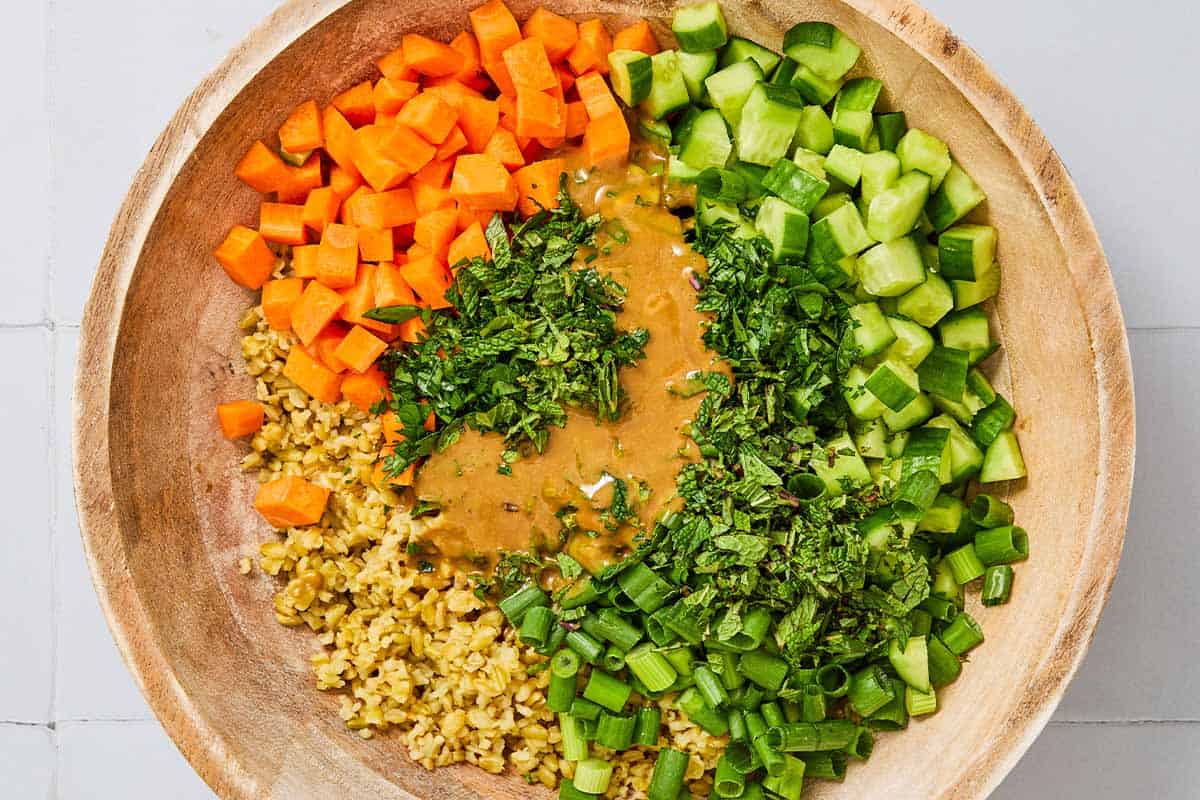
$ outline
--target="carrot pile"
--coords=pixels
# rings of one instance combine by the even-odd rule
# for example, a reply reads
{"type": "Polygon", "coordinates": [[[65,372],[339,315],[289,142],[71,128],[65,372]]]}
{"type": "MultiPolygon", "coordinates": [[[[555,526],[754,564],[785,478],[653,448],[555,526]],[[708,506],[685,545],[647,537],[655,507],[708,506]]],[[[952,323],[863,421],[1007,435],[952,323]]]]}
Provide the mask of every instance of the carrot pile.
{"type": "MultiPolygon", "coordinates": [[[[578,22],[538,7],[521,27],[502,0],[491,0],[470,12],[470,27],[447,44],[413,32],[402,37],[401,46],[377,60],[381,76],[339,93],[324,109],[311,99],[293,110],[278,130],[278,147],[257,140],[236,166],[235,176],[263,195],[257,229],[236,225],[214,254],[230,278],[243,287],[261,291],[263,314],[272,330],[293,332],[301,345],[290,350],[283,374],[312,397],[331,404],[344,398],[366,412],[388,396],[387,379],[375,362],[389,347],[419,340],[425,327],[419,316],[397,326],[366,317],[372,308],[400,305],[442,309],[457,266],[474,257],[491,257],[484,230],[495,213],[531,215],[554,206],[564,159],[549,154],[565,145],[579,145],[585,163],[595,166],[624,162],[631,146],[629,127],[604,77],[615,41],[627,48],[656,52],[658,45],[644,21],[611,36],[599,18],[578,22]],[[270,245],[290,249],[291,277],[274,278],[278,257],[270,245]]],[[[291,476],[263,485],[255,505],[276,526],[317,522],[325,495],[299,486],[291,476]]],[[[221,429],[230,439],[254,434],[263,424],[262,407],[249,400],[218,406],[221,429]]],[[[378,467],[376,481],[408,485],[413,472],[390,478],[378,467]]],[[[385,437],[384,457],[395,443],[394,432],[385,437]]]]}

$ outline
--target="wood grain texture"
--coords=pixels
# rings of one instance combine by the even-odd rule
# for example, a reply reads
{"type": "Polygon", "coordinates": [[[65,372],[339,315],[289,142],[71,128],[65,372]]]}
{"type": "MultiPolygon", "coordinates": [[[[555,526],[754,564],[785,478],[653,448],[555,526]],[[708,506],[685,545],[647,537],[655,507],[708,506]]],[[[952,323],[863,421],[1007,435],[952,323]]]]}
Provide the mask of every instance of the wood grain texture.
{"type": "MultiPolygon", "coordinates": [[[[320,101],[371,73],[373,60],[411,30],[445,36],[464,27],[469,3],[459,0],[434,5],[392,0],[288,2],[250,35],[188,99],[151,150],[114,222],[83,322],[75,395],[76,494],[88,558],[113,633],[152,707],[187,758],[220,796],[233,800],[360,796],[441,800],[527,797],[537,793],[516,779],[497,779],[468,767],[424,773],[388,735],[364,742],[341,727],[333,697],[315,692],[308,671],[311,636],[276,625],[271,606],[272,582],[238,576],[236,560],[273,535],[249,507],[254,481],[236,470],[239,447],[221,440],[213,416],[214,402],[247,396],[253,383],[242,372],[235,323],[252,297],[228,282],[208,255],[233,222],[254,223],[258,197],[232,179],[232,166],[255,137],[269,137],[289,109],[310,96],[320,101]]],[[[990,365],[997,384],[1021,411],[1018,427],[1032,479],[1008,488],[1033,542],[1033,557],[1020,571],[1012,604],[979,612],[989,640],[962,678],[944,693],[942,711],[901,735],[883,737],[869,765],[854,769],[845,784],[816,786],[809,797],[982,798],[995,787],[1044,726],[1084,655],[1115,575],[1124,534],[1133,471],[1134,421],[1131,369],[1119,304],[1096,233],[1064,166],[1026,112],[970,50],[919,6],[900,0],[804,0],[794,3],[726,2],[732,26],[740,32],[778,46],[785,27],[803,18],[829,19],[864,46],[862,70],[885,80],[884,103],[905,110],[911,123],[943,138],[989,194],[984,216],[1000,229],[1004,281],[996,316],[1005,354],[990,365]]],[[[673,5],[662,0],[553,3],[564,14],[651,18],[665,32],[673,5]]],[[[513,10],[527,14],[533,3],[518,2],[513,10]]]]}

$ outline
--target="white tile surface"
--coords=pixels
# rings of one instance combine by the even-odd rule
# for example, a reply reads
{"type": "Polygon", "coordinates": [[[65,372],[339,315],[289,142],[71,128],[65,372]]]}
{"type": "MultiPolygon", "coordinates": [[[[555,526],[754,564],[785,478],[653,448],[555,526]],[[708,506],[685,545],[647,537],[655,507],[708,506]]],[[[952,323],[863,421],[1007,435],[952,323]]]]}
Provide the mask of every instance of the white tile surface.
{"type": "Polygon", "coordinates": [[[1200,9],[1193,3],[1160,0],[1132,8],[1128,3],[1078,0],[1009,0],[1005,2],[964,2],[960,0],[926,0],[925,5],[976,50],[1033,115],[1071,171],[1100,233],[1114,273],[1127,323],[1133,327],[1200,326],[1200,283],[1194,280],[1193,262],[1182,256],[1191,246],[1197,202],[1193,187],[1200,174],[1200,149],[1195,146],[1197,118],[1191,104],[1179,100],[1195,97],[1194,77],[1200,70],[1200,52],[1193,37],[1200,24],[1200,9]],[[1161,172],[1150,164],[1169,164],[1161,172]]]}
{"type": "Polygon", "coordinates": [[[217,797],[190,767],[156,721],[116,723],[109,722],[67,723],[59,726],[57,791],[56,800],[213,800],[217,797]]]}
{"type": "Polygon", "coordinates": [[[55,720],[104,719],[151,719],[152,715],[119,655],[99,606],[85,558],[74,506],[71,449],[72,381],[79,334],[78,329],[59,328],[56,332],[55,364],[58,377],[55,394],[55,435],[57,458],[56,470],[58,491],[56,501],[55,564],[58,592],[56,633],[55,720]]]}
{"type": "Polygon", "coordinates": [[[52,63],[54,146],[54,227],[70,234],[56,237],[52,245],[53,284],[50,310],[56,320],[78,322],[109,226],[133,175],[171,115],[204,75],[211,71],[237,42],[278,4],[275,0],[122,0],[118,15],[111,4],[79,0],[57,0],[52,7],[52,63]]]}
{"type": "Polygon", "coordinates": [[[52,655],[51,560],[49,541],[50,495],[49,382],[49,332],[43,328],[0,330],[0,396],[3,400],[4,457],[0,462],[0,508],[4,508],[4,553],[0,560],[0,582],[19,598],[19,605],[0,610],[0,677],[0,721],[47,721],[51,695],[52,655]]]}
{"type": "Polygon", "coordinates": [[[46,727],[0,723],[0,785],[3,789],[3,796],[12,800],[52,800],[52,789],[55,764],[55,751],[52,731],[46,727]]]}

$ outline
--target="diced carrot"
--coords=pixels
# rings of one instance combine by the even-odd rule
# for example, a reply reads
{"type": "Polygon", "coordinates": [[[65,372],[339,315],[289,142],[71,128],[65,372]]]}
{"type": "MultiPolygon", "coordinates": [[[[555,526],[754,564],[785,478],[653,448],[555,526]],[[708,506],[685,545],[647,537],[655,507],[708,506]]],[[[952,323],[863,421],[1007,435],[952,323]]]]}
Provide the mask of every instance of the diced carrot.
{"type": "Polygon", "coordinates": [[[235,175],[250,187],[263,194],[273,192],[286,185],[290,177],[286,165],[277,153],[268,148],[262,141],[256,141],[235,168],[235,175]]]}
{"type": "Polygon", "coordinates": [[[341,203],[331,187],[319,187],[310,192],[303,207],[302,218],[304,225],[316,232],[321,233],[326,225],[336,220],[341,203]]]}
{"type": "Polygon", "coordinates": [[[504,62],[502,58],[498,57],[492,59],[483,58],[483,66],[485,71],[500,92],[502,96],[515,96],[516,88],[504,62]]]}
{"type": "Polygon", "coordinates": [[[591,19],[579,24],[578,29],[579,40],[566,58],[574,74],[581,75],[592,69],[606,75],[609,69],[608,54],[613,50],[613,42],[602,21],[598,19],[591,19]]]}
{"type": "Polygon", "coordinates": [[[425,333],[427,326],[421,317],[417,316],[410,319],[400,325],[400,336],[401,340],[407,343],[416,343],[425,338],[425,333]]]}
{"type": "Polygon", "coordinates": [[[399,332],[398,326],[369,319],[364,315],[377,305],[374,296],[375,275],[379,266],[372,263],[365,263],[360,266],[358,278],[354,286],[340,291],[345,303],[341,310],[341,318],[352,325],[359,325],[377,333],[386,340],[394,339],[399,332]]]}
{"type": "Polygon", "coordinates": [[[400,185],[410,177],[411,173],[404,164],[395,160],[392,155],[394,151],[390,149],[385,150],[385,142],[394,132],[394,128],[383,128],[373,125],[368,125],[355,130],[355,163],[367,183],[377,192],[382,192],[400,185]]]}
{"type": "Polygon", "coordinates": [[[425,246],[414,242],[409,248],[405,256],[404,264],[406,264],[411,261],[433,255],[433,252],[425,246]]]}
{"type": "Polygon", "coordinates": [[[432,161],[414,175],[413,181],[425,184],[429,186],[443,187],[447,185],[454,162],[450,159],[432,161]]]}
{"type": "Polygon", "coordinates": [[[514,134],[505,128],[497,128],[483,152],[497,159],[508,169],[512,170],[524,165],[525,161],[514,134]]]}
{"type": "Polygon", "coordinates": [[[574,84],[575,80],[575,76],[570,70],[565,68],[560,65],[555,65],[555,72],[558,77],[561,88],[565,92],[569,91],[574,84]]]}
{"type": "Polygon", "coordinates": [[[320,154],[313,152],[301,167],[287,166],[288,179],[284,186],[277,188],[277,201],[285,203],[303,203],[312,190],[319,188],[323,185],[322,168],[322,162],[320,154]]]}
{"type": "Polygon", "coordinates": [[[542,42],[534,37],[513,44],[503,52],[503,59],[509,74],[519,94],[523,89],[529,89],[545,91],[560,84],[551,65],[542,42]]]}
{"type": "MultiPolygon", "coordinates": [[[[423,425],[424,430],[428,432],[435,432],[437,429],[437,419],[436,412],[431,409],[424,420],[423,425]]],[[[420,401],[422,406],[426,406],[428,404],[424,401],[420,401]]]]}
{"type": "Polygon", "coordinates": [[[291,327],[303,344],[307,346],[312,342],[325,326],[335,318],[345,302],[341,295],[316,281],[310,281],[306,287],[300,298],[293,306],[291,317],[291,327]]]}
{"type": "Polygon", "coordinates": [[[328,403],[336,403],[340,396],[340,376],[321,363],[302,347],[292,347],[289,352],[288,358],[282,371],[284,376],[315,399],[328,403]]]}
{"type": "Polygon", "coordinates": [[[462,31],[451,41],[449,46],[463,56],[463,65],[453,76],[464,83],[475,80],[482,70],[482,66],[478,44],[473,34],[467,31],[462,31]]]}
{"type": "Polygon", "coordinates": [[[361,202],[363,198],[372,196],[378,194],[369,187],[364,185],[359,187],[348,197],[342,202],[340,212],[339,222],[346,225],[358,225],[357,213],[361,207],[361,202]]]}
{"type": "Polygon", "coordinates": [[[393,228],[378,228],[359,226],[358,230],[360,254],[363,261],[372,262],[379,262],[390,261],[394,255],[393,228]]]}
{"type": "Polygon", "coordinates": [[[556,136],[561,128],[565,128],[565,103],[561,103],[556,97],[547,92],[528,90],[518,91],[516,107],[516,134],[523,136],[535,137],[542,136],[556,136]]]}
{"type": "Polygon", "coordinates": [[[384,156],[398,164],[410,175],[418,171],[434,158],[437,149],[425,140],[412,129],[398,121],[389,129],[384,132],[380,141],[380,148],[384,156]]]}
{"type": "Polygon", "coordinates": [[[468,142],[460,127],[456,126],[447,137],[445,141],[438,147],[434,157],[438,160],[447,160],[451,159],[458,153],[468,146],[468,142]]]}
{"type": "Polygon", "coordinates": [[[396,414],[393,411],[389,410],[380,415],[380,420],[382,432],[385,444],[395,444],[406,440],[403,431],[404,426],[396,414]]]}
{"type": "Polygon", "coordinates": [[[457,211],[458,213],[458,231],[465,231],[473,225],[478,224],[485,230],[497,213],[493,210],[478,210],[459,203],[457,211]]]}
{"type": "Polygon", "coordinates": [[[516,20],[502,0],[489,0],[487,3],[469,12],[470,21],[479,46],[481,59],[485,64],[489,61],[499,60],[504,50],[521,40],[521,32],[516,20]]]}
{"type": "Polygon", "coordinates": [[[427,248],[433,253],[444,259],[457,231],[458,211],[454,208],[448,208],[432,212],[419,218],[416,223],[414,237],[416,243],[427,248]]]}
{"type": "Polygon", "coordinates": [[[369,369],[380,355],[386,350],[387,344],[361,326],[355,325],[335,350],[335,356],[353,370],[361,374],[369,369]]]}
{"type": "Polygon", "coordinates": [[[526,163],[532,163],[540,159],[545,152],[545,149],[538,139],[528,138],[523,139],[518,136],[518,144],[524,143],[522,146],[522,153],[525,159],[526,163]]]}
{"type": "Polygon", "coordinates": [[[608,164],[621,162],[628,158],[630,143],[630,133],[624,117],[619,114],[611,114],[597,119],[593,119],[588,123],[583,140],[583,146],[587,163],[594,166],[602,166],[608,164]]]}
{"type": "Polygon", "coordinates": [[[595,120],[609,115],[621,113],[621,109],[603,77],[595,72],[591,72],[579,77],[576,82],[576,89],[582,102],[584,103],[589,119],[595,120]]]}
{"type": "Polygon", "coordinates": [[[627,50],[640,51],[650,55],[658,53],[660,49],[658,42],[646,20],[642,19],[623,29],[613,36],[612,43],[612,50],[627,50]]]}
{"type": "Polygon", "coordinates": [[[459,112],[437,94],[432,92],[424,92],[408,102],[397,116],[397,123],[405,125],[415,131],[430,143],[437,145],[444,141],[457,122],[459,112]]]}
{"type": "Polygon", "coordinates": [[[579,37],[578,26],[574,21],[563,17],[540,6],[527,19],[522,29],[524,36],[535,38],[541,41],[551,62],[558,62],[564,59],[575,45],[579,37]]]}
{"type": "Polygon", "coordinates": [[[310,483],[302,478],[295,476],[285,476],[273,480],[259,487],[254,503],[256,510],[275,528],[284,528],[309,525],[319,522],[325,510],[329,494],[328,490],[310,483]]]}
{"type": "Polygon", "coordinates": [[[584,134],[589,118],[584,101],[567,102],[567,127],[566,134],[567,138],[575,138],[584,134]]]}
{"type": "Polygon", "coordinates": [[[293,308],[299,300],[304,289],[304,280],[300,278],[285,278],[268,281],[262,288],[262,308],[270,328],[277,330],[289,330],[291,326],[291,316],[293,308]]]}
{"type": "Polygon", "coordinates": [[[291,153],[300,153],[323,147],[322,119],[320,109],[314,100],[308,100],[292,111],[279,130],[280,143],[283,149],[291,153]]]}
{"type": "Polygon", "coordinates": [[[411,464],[400,474],[393,476],[388,473],[385,466],[385,459],[394,454],[395,446],[385,446],[380,453],[380,460],[376,462],[372,476],[373,483],[381,489],[391,486],[412,486],[415,480],[415,472],[416,464],[411,464]]]}
{"type": "Polygon", "coordinates": [[[496,100],[501,117],[507,116],[515,118],[516,112],[516,99],[515,94],[511,96],[501,96],[496,100]]]}
{"type": "Polygon", "coordinates": [[[309,353],[330,370],[336,373],[343,373],[349,368],[335,356],[337,347],[349,332],[349,327],[338,321],[331,321],[317,335],[310,344],[305,346],[309,353]]]}
{"type": "Polygon", "coordinates": [[[263,202],[260,207],[259,231],[267,241],[293,245],[301,245],[307,243],[307,236],[303,219],[304,207],[300,205],[280,203],[263,202]]]}
{"type": "Polygon", "coordinates": [[[355,176],[359,177],[360,173],[354,162],[355,144],[355,130],[340,112],[334,106],[327,106],[323,112],[324,148],[331,158],[339,167],[355,176]]]}
{"type": "Polygon", "coordinates": [[[451,195],[456,199],[475,209],[484,209],[512,211],[516,204],[516,190],[511,176],[499,160],[486,154],[461,155],[456,162],[451,183],[451,195]]]}
{"type": "Polygon", "coordinates": [[[401,81],[416,81],[417,73],[404,61],[403,47],[401,46],[385,55],[376,62],[382,74],[390,80],[401,81]]]}
{"type": "Polygon", "coordinates": [[[391,263],[381,263],[376,270],[373,283],[374,297],[373,301],[377,307],[382,307],[402,305],[415,305],[416,298],[411,288],[404,279],[400,268],[391,263]]]}
{"type": "Polygon", "coordinates": [[[374,122],[375,114],[374,93],[372,84],[367,80],[336,96],[331,101],[333,106],[338,109],[350,124],[357,128],[374,122]]]}
{"type": "Polygon", "coordinates": [[[376,122],[380,123],[379,114],[395,114],[399,112],[405,103],[417,94],[420,88],[419,84],[414,81],[395,80],[385,77],[377,81],[373,89],[373,100],[376,118],[376,122]]]}
{"type": "Polygon", "coordinates": [[[403,55],[406,64],[420,74],[435,77],[453,75],[461,69],[465,62],[463,55],[448,45],[418,34],[406,34],[402,39],[403,55]]]}
{"type": "MultiPolygon", "coordinates": [[[[449,187],[428,185],[422,182],[413,182],[411,186],[418,217],[435,211],[442,208],[453,207],[455,201],[449,187]]],[[[459,160],[468,157],[460,155],[459,160]]]]}
{"type": "Polygon", "coordinates": [[[477,90],[466,85],[453,76],[449,76],[444,78],[427,80],[425,86],[425,92],[434,95],[456,110],[460,109],[464,99],[469,98],[483,99],[483,95],[477,90]]]}
{"type": "Polygon", "coordinates": [[[399,251],[406,250],[413,241],[412,237],[415,227],[414,222],[393,228],[393,237],[397,252],[392,262],[399,264],[403,263],[405,258],[405,254],[399,251]]]}
{"type": "Polygon", "coordinates": [[[215,257],[232,280],[245,288],[258,290],[269,279],[275,267],[276,257],[261,234],[240,224],[232,228],[223,242],[214,252],[215,257]]]}
{"type": "Polygon", "coordinates": [[[343,201],[356,191],[363,183],[361,176],[355,168],[352,172],[338,165],[334,165],[330,171],[329,186],[339,201],[343,201]]]}
{"type": "Polygon", "coordinates": [[[240,400],[227,403],[218,404],[216,409],[220,427],[224,436],[229,439],[235,439],[250,435],[260,430],[263,424],[265,415],[263,406],[258,402],[247,400],[240,400]]]}
{"type": "Polygon", "coordinates": [[[468,97],[463,99],[460,106],[458,124],[465,136],[470,150],[475,153],[483,152],[492,134],[498,126],[500,105],[495,101],[479,98],[468,97]]]}
{"type": "Polygon", "coordinates": [[[442,262],[432,255],[428,255],[413,259],[410,253],[410,260],[399,269],[407,282],[426,303],[433,309],[449,308],[452,304],[444,298],[446,291],[450,288],[451,280],[448,270],[442,262]]]}
{"type": "Polygon", "coordinates": [[[544,209],[553,209],[558,207],[557,197],[561,176],[566,170],[566,162],[560,158],[554,158],[533,163],[515,172],[513,177],[517,185],[520,199],[519,208],[526,217],[531,216],[544,209]]]}
{"type": "Polygon", "coordinates": [[[448,263],[452,269],[462,262],[478,257],[487,260],[491,259],[490,249],[480,223],[476,221],[458,235],[451,244],[448,251],[448,263]]]}
{"type": "Polygon", "coordinates": [[[411,188],[404,187],[386,192],[357,194],[346,202],[354,204],[352,214],[355,224],[361,227],[380,228],[393,228],[413,222],[417,219],[411,188]]]}
{"type": "Polygon", "coordinates": [[[294,277],[308,279],[315,279],[317,275],[316,267],[319,248],[318,244],[296,246],[292,247],[292,269],[294,277]]]}
{"type": "Polygon", "coordinates": [[[343,288],[353,285],[356,278],[359,256],[358,231],[355,226],[337,223],[328,224],[323,233],[317,258],[317,280],[322,284],[332,289],[343,288]]]}
{"type": "Polygon", "coordinates": [[[557,136],[553,137],[537,137],[537,143],[547,150],[553,150],[562,146],[566,140],[565,136],[557,136]]]}
{"type": "Polygon", "coordinates": [[[381,369],[377,366],[372,366],[362,374],[352,374],[344,377],[341,387],[343,397],[365,413],[369,413],[373,405],[387,398],[387,378],[381,369]]]}

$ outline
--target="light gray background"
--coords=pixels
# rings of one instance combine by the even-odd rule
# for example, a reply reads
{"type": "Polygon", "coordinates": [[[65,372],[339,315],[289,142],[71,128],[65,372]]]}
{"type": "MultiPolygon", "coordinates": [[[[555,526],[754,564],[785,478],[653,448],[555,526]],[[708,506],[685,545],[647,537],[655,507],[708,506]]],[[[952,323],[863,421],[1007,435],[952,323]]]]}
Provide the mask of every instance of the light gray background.
{"type": "MultiPolygon", "coordinates": [[[[6,4],[4,45],[0,50],[7,95],[0,121],[0,151],[6,156],[0,243],[0,417],[5,423],[0,499],[6,514],[0,581],[8,596],[0,621],[0,792],[6,798],[171,800],[213,798],[155,722],[119,659],[99,611],[83,558],[72,500],[69,441],[72,374],[81,312],[109,221],[150,144],[187,93],[274,4],[274,0],[17,0],[6,4]]],[[[1194,246],[1200,161],[1195,111],[1200,17],[1191,3],[1151,0],[1133,6],[1113,0],[929,0],[928,5],[987,60],[1042,125],[1079,184],[1105,243],[1129,327],[1139,406],[1138,472],[1126,549],[1112,598],[1089,656],[1048,728],[995,797],[1103,800],[1200,797],[1200,548],[1196,547],[1200,500],[1194,465],[1200,442],[1196,397],[1200,396],[1200,292],[1194,246]]]]}

